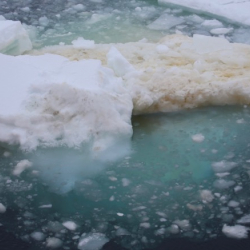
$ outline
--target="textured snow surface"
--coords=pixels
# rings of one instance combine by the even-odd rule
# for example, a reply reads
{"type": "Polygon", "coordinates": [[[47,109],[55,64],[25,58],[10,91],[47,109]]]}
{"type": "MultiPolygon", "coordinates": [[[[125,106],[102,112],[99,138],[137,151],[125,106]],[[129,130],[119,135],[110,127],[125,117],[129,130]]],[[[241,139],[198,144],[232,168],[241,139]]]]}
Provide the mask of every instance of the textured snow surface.
{"type": "Polygon", "coordinates": [[[250,1],[248,0],[243,1],[239,0],[159,0],[157,1],[161,4],[170,4],[179,6],[187,8],[200,13],[201,12],[212,15],[217,16],[221,18],[224,18],[230,21],[239,23],[245,25],[250,25],[250,17],[249,13],[250,9],[250,1]]]}
{"type": "MultiPolygon", "coordinates": [[[[14,57],[0,54],[0,65],[2,70],[0,102],[0,141],[12,144],[20,144],[23,149],[33,149],[40,145],[45,146],[61,146],[78,147],[85,143],[91,143],[92,152],[103,152],[125,138],[129,139],[132,134],[130,121],[132,110],[134,114],[185,109],[207,105],[250,104],[250,46],[241,44],[231,44],[226,39],[196,35],[192,38],[180,35],[172,35],[164,38],[158,43],[150,43],[140,42],[120,44],[96,44],[94,49],[78,49],[73,46],[58,46],[50,47],[37,51],[31,51],[29,55],[14,57]]],[[[199,137],[197,141],[202,141],[204,137],[199,137]]]]}

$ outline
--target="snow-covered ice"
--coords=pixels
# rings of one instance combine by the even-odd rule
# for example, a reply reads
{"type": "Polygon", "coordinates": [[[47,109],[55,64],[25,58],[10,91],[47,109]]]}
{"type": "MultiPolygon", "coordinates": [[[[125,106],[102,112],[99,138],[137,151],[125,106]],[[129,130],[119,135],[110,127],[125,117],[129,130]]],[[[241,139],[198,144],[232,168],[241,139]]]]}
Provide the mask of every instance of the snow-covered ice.
{"type": "Polygon", "coordinates": [[[230,0],[159,0],[157,1],[161,4],[169,4],[177,6],[180,6],[189,9],[198,13],[203,13],[201,12],[208,14],[229,20],[230,21],[235,22],[246,25],[250,25],[250,18],[249,14],[250,6],[250,2],[248,1],[230,0]]]}

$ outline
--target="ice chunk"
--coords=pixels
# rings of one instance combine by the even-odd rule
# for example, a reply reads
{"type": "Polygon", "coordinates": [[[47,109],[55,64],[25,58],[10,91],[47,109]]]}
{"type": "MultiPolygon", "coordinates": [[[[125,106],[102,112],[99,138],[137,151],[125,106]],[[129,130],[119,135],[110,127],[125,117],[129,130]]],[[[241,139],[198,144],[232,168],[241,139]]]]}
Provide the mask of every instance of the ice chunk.
{"type": "Polygon", "coordinates": [[[98,233],[90,233],[88,234],[83,234],[79,240],[78,247],[78,249],[83,250],[100,250],[104,244],[108,242],[108,240],[105,236],[104,234],[98,233]]]}
{"type": "Polygon", "coordinates": [[[196,34],[196,35],[193,36],[194,40],[194,47],[197,53],[202,54],[214,52],[224,50],[229,50],[232,48],[230,44],[226,39],[222,38],[214,37],[210,37],[196,34]]]}
{"type": "Polygon", "coordinates": [[[159,0],[157,1],[161,4],[168,4],[180,6],[193,10],[193,11],[199,13],[203,13],[201,12],[229,20],[233,22],[242,23],[240,24],[250,25],[250,19],[249,15],[250,3],[249,1],[242,1],[234,0],[230,1],[226,0],[202,0],[204,1],[196,0],[159,0]]]}
{"type": "Polygon", "coordinates": [[[238,222],[236,223],[243,224],[250,224],[250,214],[246,215],[245,215],[236,221],[238,222]]]}
{"type": "Polygon", "coordinates": [[[196,134],[192,136],[192,140],[195,142],[196,142],[200,143],[204,141],[205,137],[201,134],[196,134]]]}
{"type": "Polygon", "coordinates": [[[24,159],[26,160],[22,160],[19,162],[18,163],[15,167],[13,171],[13,174],[17,176],[18,176],[25,170],[31,167],[32,166],[32,162],[29,162],[31,161],[24,159]]]}
{"type": "Polygon", "coordinates": [[[219,21],[214,19],[212,20],[206,20],[200,24],[202,25],[202,26],[210,28],[219,28],[223,27],[223,24],[219,21]]]}
{"type": "Polygon", "coordinates": [[[1,22],[0,20],[0,53],[5,53],[15,55],[19,55],[26,51],[31,50],[32,48],[32,44],[28,35],[26,31],[23,27],[19,21],[2,20],[1,22]]]}
{"type": "Polygon", "coordinates": [[[187,220],[176,220],[172,223],[175,224],[183,230],[186,231],[192,230],[190,229],[192,228],[190,222],[187,220]]]}
{"type": "Polygon", "coordinates": [[[45,237],[44,233],[40,232],[33,232],[32,234],[31,232],[31,236],[30,234],[31,238],[32,238],[37,241],[43,241],[45,237]]]}
{"type": "Polygon", "coordinates": [[[234,181],[221,179],[219,180],[214,181],[213,185],[215,185],[213,186],[219,189],[226,189],[234,185],[235,183],[234,181]]]}
{"type": "Polygon", "coordinates": [[[225,35],[234,31],[233,30],[232,28],[216,28],[211,30],[210,29],[210,33],[214,35],[225,35]]]}
{"type": "Polygon", "coordinates": [[[230,171],[234,168],[237,167],[238,164],[234,162],[222,161],[218,162],[216,162],[212,163],[212,167],[215,173],[223,173],[229,171],[230,171]]]}
{"type": "Polygon", "coordinates": [[[78,37],[78,39],[77,40],[73,40],[72,43],[74,48],[79,49],[91,49],[95,48],[95,42],[92,40],[86,40],[82,37],[78,37]]]}
{"type": "Polygon", "coordinates": [[[248,238],[248,230],[250,229],[244,226],[238,225],[232,226],[228,226],[225,224],[222,229],[222,231],[227,237],[234,238],[242,239],[243,238],[248,238]]]}
{"type": "Polygon", "coordinates": [[[5,213],[6,212],[6,208],[1,202],[0,204],[0,213],[5,213]]]}
{"type": "Polygon", "coordinates": [[[241,204],[239,202],[232,200],[228,202],[228,206],[231,207],[235,208],[239,206],[241,204]]]}
{"type": "Polygon", "coordinates": [[[200,192],[200,196],[203,202],[207,203],[207,202],[209,203],[213,201],[214,197],[211,191],[209,190],[201,190],[200,192]]]}
{"type": "Polygon", "coordinates": [[[48,26],[50,21],[49,20],[46,16],[41,17],[39,19],[39,23],[40,25],[45,27],[48,26]]]}
{"type": "Polygon", "coordinates": [[[146,27],[150,28],[148,29],[157,30],[169,30],[169,29],[178,25],[184,22],[184,18],[183,20],[182,18],[173,16],[167,13],[165,13],[162,15],[157,19],[146,27]]]}
{"type": "MultiPolygon", "coordinates": [[[[105,157],[118,157],[117,151],[110,151],[109,155],[106,150],[115,145],[123,138],[128,144],[132,131],[131,122],[132,100],[127,90],[123,87],[122,80],[115,77],[111,69],[106,68],[102,66],[100,61],[96,60],[90,60],[70,61],[63,57],[55,55],[31,56],[25,56],[13,57],[0,54],[1,76],[3,86],[1,90],[0,107],[0,141],[12,144],[19,144],[22,149],[29,150],[35,149],[40,144],[46,146],[55,146],[66,145],[70,147],[78,147],[85,143],[91,142],[90,147],[94,157],[103,154],[101,158],[105,160],[105,157]],[[13,69],[15,69],[15,74],[12,74],[13,69]]],[[[124,145],[124,141],[120,152],[128,150],[129,144],[124,145]]]]}
{"type": "Polygon", "coordinates": [[[46,241],[46,246],[50,248],[55,249],[61,247],[63,242],[59,239],[55,237],[49,237],[51,238],[47,238],[46,241]]]}
{"type": "Polygon", "coordinates": [[[63,225],[63,226],[67,228],[67,229],[72,231],[76,230],[77,226],[77,224],[75,222],[71,221],[67,221],[61,224],[63,225]]]}
{"type": "Polygon", "coordinates": [[[113,69],[116,75],[119,76],[123,76],[128,73],[135,70],[133,67],[123,55],[114,47],[112,47],[109,51],[107,55],[107,58],[108,66],[113,69]]]}

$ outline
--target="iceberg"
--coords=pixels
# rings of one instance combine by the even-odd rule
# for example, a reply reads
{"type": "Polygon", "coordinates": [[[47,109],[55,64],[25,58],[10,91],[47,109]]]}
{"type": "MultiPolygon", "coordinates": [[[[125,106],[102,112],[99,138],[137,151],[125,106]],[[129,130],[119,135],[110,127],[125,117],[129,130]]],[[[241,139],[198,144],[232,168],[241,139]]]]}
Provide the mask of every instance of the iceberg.
{"type": "Polygon", "coordinates": [[[241,24],[249,26],[250,24],[250,18],[249,14],[250,6],[250,1],[230,0],[174,0],[158,0],[159,4],[166,5],[171,5],[178,6],[184,8],[186,8],[194,12],[200,13],[204,13],[210,15],[222,18],[232,22],[241,24]]]}

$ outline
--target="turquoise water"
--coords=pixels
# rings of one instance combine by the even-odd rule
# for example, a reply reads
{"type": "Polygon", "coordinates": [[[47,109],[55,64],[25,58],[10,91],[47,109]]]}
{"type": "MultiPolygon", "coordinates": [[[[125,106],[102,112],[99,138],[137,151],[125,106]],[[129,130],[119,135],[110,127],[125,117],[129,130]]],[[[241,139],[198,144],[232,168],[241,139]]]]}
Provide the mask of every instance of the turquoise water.
{"type": "MultiPolygon", "coordinates": [[[[160,243],[162,239],[175,236],[186,237],[196,240],[206,240],[220,236],[223,224],[228,223],[235,224],[236,220],[249,212],[249,176],[250,172],[249,157],[250,111],[248,107],[236,106],[238,107],[212,107],[174,113],[137,116],[133,117],[133,126],[134,132],[131,144],[132,152],[119,161],[97,165],[97,161],[87,162],[83,156],[84,150],[62,149],[39,149],[33,153],[25,154],[10,149],[11,157],[1,157],[1,201],[7,205],[7,212],[1,215],[1,223],[19,237],[35,244],[34,249],[44,248],[44,243],[34,242],[30,236],[33,231],[43,232],[45,237],[52,236],[60,238],[63,242],[63,246],[75,250],[79,239],[71,239],[84,233],[91,233],[96,232],[105,234],[108,239],[115,239],[117,243],[129,249],[141,249],[155,246],[160,243]],[[229,171],[225,177],[218,177],[212,167],[213,163],[222,161],[237,163],[236,167],[229,171]],[[17,178],[12,173],[14,164],[21,159],[28,159],[33,162],[32,168],[26,170],[17,178]],[[215,198],[210,202],[205,202],[199,193],[203,190],[210,190],[215,198]],[[62,223],[69,220],[74,221],[78,226],[75,232],[62,227],[62,223]],[[177,234],[171,231],[171,226],[177,224],[176,220],[187,220],[188,224],[184,227],[179,226],[177,234]],[[221,187],[216,184],[220,179],[234,183],[229,187],[221,187]],[[201,134],[206,138],[199,143],[192,140],[194,134],[201,134]],[[228,205],[231,200],[238,202],[238,206],[234,207],[228,205]],[[50,204],[51,208],[39,208],[40,206],[50,204]]],[[[7,149],[1,148],[1,156],[7,149]]]]}

